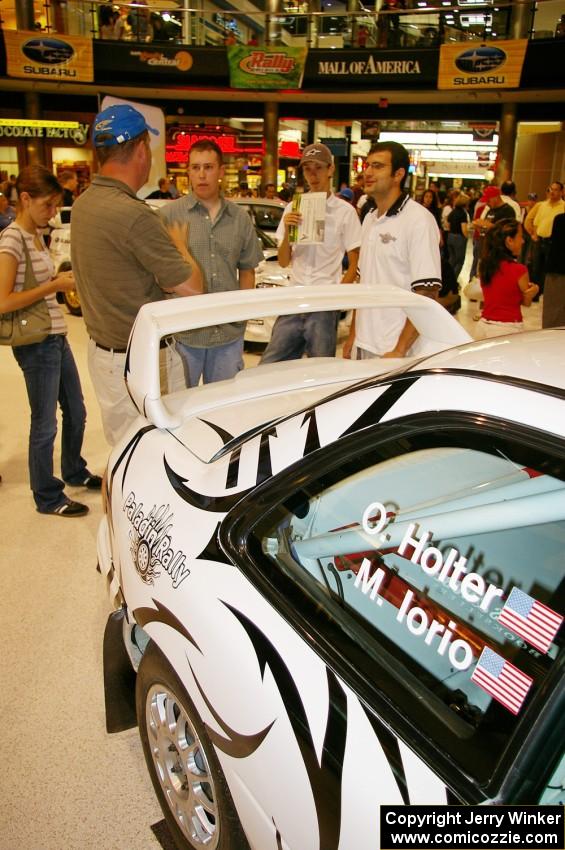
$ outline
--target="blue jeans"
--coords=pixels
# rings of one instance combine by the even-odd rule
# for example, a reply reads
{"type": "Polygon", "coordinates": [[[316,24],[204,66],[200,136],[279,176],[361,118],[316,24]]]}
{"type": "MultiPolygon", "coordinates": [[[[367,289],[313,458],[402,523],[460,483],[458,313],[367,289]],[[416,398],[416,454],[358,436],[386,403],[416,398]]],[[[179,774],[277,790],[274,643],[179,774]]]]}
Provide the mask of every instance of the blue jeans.
{"type": "Polygon", "coordinates": [[[300,359],[305,352],[308,357],[334,357],[336,352],[338,313],[334,311],[324,311],[320,312],[278,317],[273,328],[271,339],[261,359],[261,364],[300,359]]]}
{"type": "Polygon", "coordinates": [[[78,371],[69,345],[65,335],[49,335],[43,342],[11,349],[24,375],[31,412],[31,421],[29,441],[29,462],[30,484],[38,511],[48,513],[66,501],[63,482],[53,475],[54,442],[57,432],[57,402],[62,410],[62,434],[61,469],[63,480],[70,484],[80,484],[88,474],[87,465],[81,454],[86,417],[86,413],[78,371]]]}
{"type": "Polygon", "coordinates": [[[232,342],[211,348],[198,348],[189,346],[177,340],[176,345],[177,350],[183,361],[187,383],[189,387],[197,387],[202,376],[204,384],[230,379],[243,369],[243,337],[232,342]]]}

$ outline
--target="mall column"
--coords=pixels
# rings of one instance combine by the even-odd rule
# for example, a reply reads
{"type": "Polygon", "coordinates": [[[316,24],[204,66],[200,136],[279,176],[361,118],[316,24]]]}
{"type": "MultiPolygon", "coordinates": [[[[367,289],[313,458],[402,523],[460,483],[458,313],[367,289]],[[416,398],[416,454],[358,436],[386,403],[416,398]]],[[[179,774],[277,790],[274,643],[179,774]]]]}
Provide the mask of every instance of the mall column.
{"type": "Polygon", "coordinates": [[[351,47],[358,47],[357,36],[358,31],[357,14],[359,11],[359,0],[347,0],[347,11],[350,15],[349,19],[351,36],[351,47]]]}
{"type": "MultiPolygon", "coordinates": [[[[41,164],[49,167],[45,160],[45,146],[43,138],[32,138],[26,139],[26,160],[28,165],[41,164]]],[[[42,119],[40,98],[39,94],[35,92],[25,92],[25,118],[29,119],[38,120],[42,119]]]]}
{"type": "MultiPolygon", "coordinates": [[[[500,126],[496,173],[495,179],[498,186],[506,180],[511,179],[512,175],[517,134],[517,104],[507,102],[502,105],[500,120],[500,126]]],[[[512,7],[510,22],[510,39],[517,39],[528,38],[531,16],[531,4],[518,4],[512,7]]]]}
{"type": "Polygon", "coordinates": [[[265,9],[266,14],[265,19],[265,46],[270,46],[279,43],[281,31],[280,18],[280,0],[266,0],[265,9]]]}
{"type": "Polygon", "coordinates": [[[24,30],[33,31],[35,22],[34,5],[33,0],[20,0],[16,4],[16,20],[18,31],[24,30]]]}
{"type": "Polygon", "coordinates": [[[499,137],[495,178],[496,185],[500,186],[503,182],[512,178],[514,156],[517,134],[517,103],[505,103],[502,107],[500,119],[499,137]]]}

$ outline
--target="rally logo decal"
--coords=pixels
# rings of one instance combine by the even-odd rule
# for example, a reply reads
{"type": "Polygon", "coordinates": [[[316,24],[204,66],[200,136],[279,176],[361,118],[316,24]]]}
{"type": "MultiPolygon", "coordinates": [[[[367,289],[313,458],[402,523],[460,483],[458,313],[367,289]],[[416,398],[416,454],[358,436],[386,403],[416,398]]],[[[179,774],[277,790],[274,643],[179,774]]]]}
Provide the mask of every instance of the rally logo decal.
{"type": "Polygon", "coordinates": [[[190,569],[186,564],[186,557],[182,551],[173,549],[171,534],[173,515],[169,505],[154,506],[146,513],[142,502],[138,502],[132,490],[127,497],[123,509],[131,523],[130,540],[130,549],[134,566],[142,581],[152,586],[163,570],[169,574],[175,590],[190,573],[190,569]]]}

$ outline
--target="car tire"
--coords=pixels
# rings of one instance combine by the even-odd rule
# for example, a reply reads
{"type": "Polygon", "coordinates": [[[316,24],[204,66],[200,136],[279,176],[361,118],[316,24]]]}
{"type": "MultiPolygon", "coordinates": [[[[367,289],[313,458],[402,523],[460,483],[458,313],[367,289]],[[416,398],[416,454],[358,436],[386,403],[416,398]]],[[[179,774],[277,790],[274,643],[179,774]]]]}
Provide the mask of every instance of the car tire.
{"type": "Polygon", "coordinates": [[[136,686],[136,705],[139,730],[148,769],[168,827],[179,850],[249,850],[216,754],[195,707],[175,672],[154,642],[150,640],[139,667],[136,686]]]}
{"type": "MultiPolygon", "coordinates": [[[[82,316],[82,311],[79,296],[77,290],[72,290],[72,291],[60,293],[69,313],[75,316],[82,316]]],[[[72,267],[70,262],[66,261],[61,264],[58,270],[58,273],[66,271],[70,271],[72,267]]]]}
{"type": "Polygon", "coordinates": [[[69,312],[70,313],[75,316],[82,316],[82,310],[78,294],[75,289],[70,291],[64,292],[64,301],[69,312]]]}

